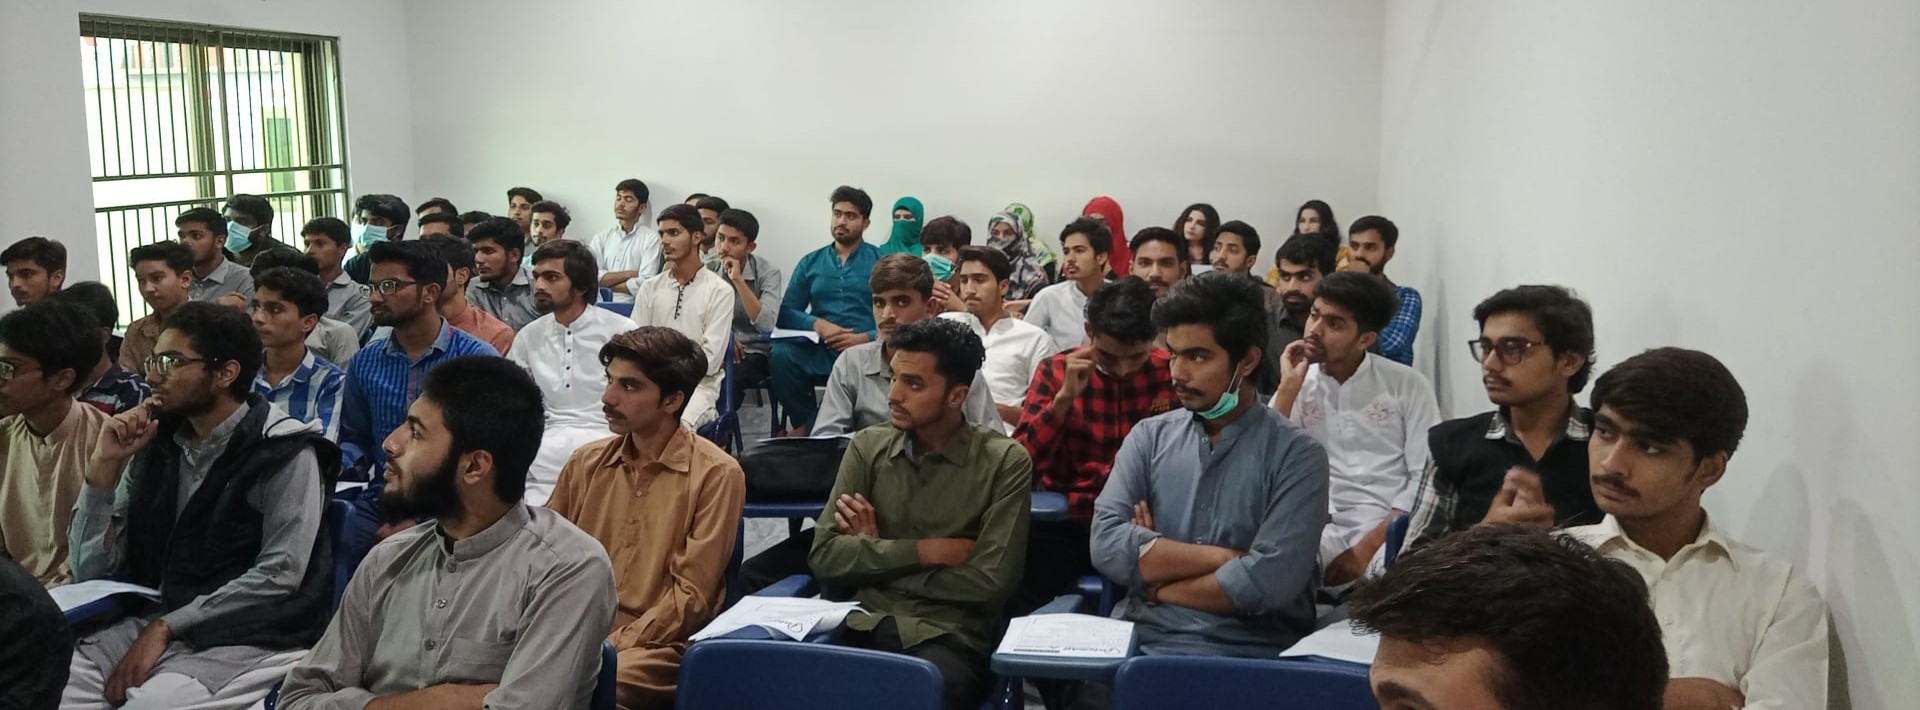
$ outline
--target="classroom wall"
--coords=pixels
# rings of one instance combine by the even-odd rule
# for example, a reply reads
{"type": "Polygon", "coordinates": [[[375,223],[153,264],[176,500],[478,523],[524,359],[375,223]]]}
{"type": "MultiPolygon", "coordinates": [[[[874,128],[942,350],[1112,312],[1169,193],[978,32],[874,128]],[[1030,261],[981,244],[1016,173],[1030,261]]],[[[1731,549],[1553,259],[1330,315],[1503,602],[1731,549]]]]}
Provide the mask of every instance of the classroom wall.
{"type": "Polygon", "coordinates": [[[829,240],[827,195],[840,183],[864,187],[877,203],[868,241],[886,241],[888,209],[898,195],[919,195],[931,216],[956,214],[984,241],[988,217],[1012,201],[1027,202],[1049,240],[1096,194],[1114,195],[1126,213],[1128,231],[1171,223],[1183,206],[1203,199],[1277,237],[1290,231],[1293,207],[1312,196],[1355,207],[1375,203],[1382,22],[1380,1],[1115,3],[996,0],[944,3],[850,0],[780,3],[735,0],[554,3],[550,5],[416,0],[407,3],[419,188],[409,203],[444,194],[465,209],[504,213],[507,187],[527,184],[570,206],[576,219],[571,236],[582,239],[611,227],[612,185],[639,176],[654,192],[654,211],[695,191],[717,194],[757,214],[763,226],[758,253],[785,267],[829,240]]]}
{"type": "MultiPolygon", "coordinates": [[[[38,234],[62,241],[69,249],[68,283],[99,278],[101,259],[94,224],[79,43],[79,14],[88,13],[334,36],[340,38],[342,82],[347,113],[350,184],[355,191],[413,192],[413,137],[404,13],[401,0],[330,0],[324,3],[295,0],[8,0],[0,3],[0,182],[0,214],[8,215],[0,243],[38,234]]],[[[0,289],[0,311],[13,306],[11,298],[0,289]]]]}
{"type": "Polygon", "coordinates": [[[1498,289],[1525,282],[1575,286],[1595,307],[1601,368],[1655,345],[1707,350],[1727,363],[1746,388],[1752,414],[1744,445],[1706,502],[1714,519],[1742,539],[1803,564],[1830,602],[1849,681],[1836,707],[1907,709],[1920,699],[1920,556],[1919,475],[1920,376],[1913,364],[1920,342],[1920,290],[1912,274],[1920,243],[1920,8],[1905,0],[1846,2],[1445,2],[1395,0],[1387,5],[1381,201],[1415,247],[1400,268],[1427,288],[1429,353],[1438,348],[1439,387],[1455,415],[1488,408],[1465,342],[1477,335],[1471,307],[1498,289]]]}

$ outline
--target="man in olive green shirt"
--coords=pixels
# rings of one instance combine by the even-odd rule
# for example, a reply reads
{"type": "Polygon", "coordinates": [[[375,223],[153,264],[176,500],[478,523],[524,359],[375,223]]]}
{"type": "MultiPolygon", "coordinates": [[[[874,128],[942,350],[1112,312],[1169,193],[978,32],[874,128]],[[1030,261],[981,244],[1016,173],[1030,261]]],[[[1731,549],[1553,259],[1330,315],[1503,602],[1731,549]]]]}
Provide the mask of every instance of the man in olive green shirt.
{"type": "Polygon", "coordinates": [[[964,325],[941,318],[900,326],[889,339],[894,377],[888,395],[892,423],[857,432],[847,450],[831,498],[834,504],[819,520],[808,562],[821,582],[852,588],[862,610],[849,616],[840,643],[907,654],[933,662],[942,672],[946,708],[978,707],[989,677],[986,666],[1003,605],[1020,583],[1029,523],[1032,464],[1022,445],[996,431],[968,423],[961,410],[986,353],[978,337],[964,325]]]}

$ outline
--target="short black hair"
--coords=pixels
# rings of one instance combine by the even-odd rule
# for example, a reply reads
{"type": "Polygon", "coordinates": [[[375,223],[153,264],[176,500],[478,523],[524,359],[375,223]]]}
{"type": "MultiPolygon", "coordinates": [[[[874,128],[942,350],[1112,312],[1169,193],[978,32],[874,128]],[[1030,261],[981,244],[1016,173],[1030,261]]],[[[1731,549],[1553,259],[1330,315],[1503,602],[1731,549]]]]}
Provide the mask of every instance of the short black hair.
{"type": "Polygon", "coordinates": [[[101,328],[111,328],[115,326],[120,316],[118,302],[111,288],[100,282],[94,281],[85,281],[69,285],[52,297],[84,307],[92,314],[101,328]]]}
{"type": "Polygon", "coordinates": [[[334,217],[318,217],[307,222],[302,228],[301,232],[302,236],[316,234],[324,236],[339,245],[350,245],[352,240],[351,235],[351,229],[344,220],[334,217]]]}
{"type": "Polygon", "coordinates": [[[431,284],[445,290],[449,276],[448,263],[440,248],[421,240],[395,242],[387,241],[377,242],[368,248],[366,255],[370,265],[385,263],[401,263],[406,267],[407,277],[423,286],[431,284]]]}
{"type": "Polygon", "coordinates": [[[1315,285],[1314,298],[1326,300],[1351,312],[1359,332],[1378,332],[1386,327],[1398,310],[1399,300],[1394,287],[1384,277],[1370,273],[1336,272],[1328,275],[1315,285]]]}
{"type": "Polygon", "coordinates": [[[1144,244],[1155,242],[1163,242],[1173,247],[1180,262],[1185,263],[1189,262],[1191,257],[1188,248],[1187,241],[1182,235],[1164,227],[1149,227],[1139,230],[1129,242],[1129,250],[1136,255],[1144,244]]]}
{"type": "Polygon", "coordinates": [[[513,197],[519,197],[524,198],[527,202],[532,203],[538,202],[544,199],[540,192],[528,187],[514,187],[507,190],[506,194],[510,203],[513,197]]]}
{"type": "Polygon", "coordinates": [[[404,225],[408,223],[412,214],[404,201],[394,195],[381,193],[364,194],[356,199],[353,206],[353,214],[357,216],[363,212],[375,217],[381,217],[395,225],[404,225]]]}
{"type": "Polygon", "coordinates": [[[697,208],[681,203],[675,203],[661,210],[656,220],[656,225],[662,222],[671,221],[678,223],[684,230],[690,233],[705,233],[704,221],[697,208]]]}
{"type": "Polygon", "coordinates": [[[42,302],[17,309],[0,317],[0,341],[13,351],[35,359],[46,376],[66,369],[73,371],[73,380],[64,391],[71,396],[88,384],[88,376],[104,355],[101,334],[101,324],[88,307],[66,299],[49,299],[42,302]]]}
{"type": "Polygon", "coordinates": [[[1111,241],[1111,230],[1103,222],[1086,217],[1079,217],[1068,223],[1063,229],[1060,235],[1061,243],[1064,251],[1067,236],[1074,234],[1080,234],[1086,237],[1092,250],[1097,254],[1104,255],[1110,254],[1112,246],[1111,241]]]}
{"type": "Polygon", "coordinates": [[[921,256],[904,253],[887,254],[876,261],[870,272],[869,283],[869,293],[877,295],[889,290],[904,288],[914,291],[924,298],[931,297],[935,281],[931,267],[921,256]]]}
{"type": "Polygon", "coordinates": [[[1216,242],[1221,234],[1234,234],[1241,237],[1244,249],[1247,253],[1255,256],[1259,255],[1262,247],[1261,239],[1256,229],[1244,221],[1234,220],[1220,225],[1216,228],[1211,229],[1207,237],[1206,248],[1209,258],[1216,242]]]}
{"type": "Polygon", "coordinates": [[[539,246],[532,255],[532,263],[537,266],[541,261],[559,258],[562,262],[561,270],[567,277],[573,290],[582,292],[589,305],[598,302],[599,290],[597,283],[598,265],[595,255],[585,243],[569,239],[556,239],[539,246]]]}
{"type": "Polygon", "coordinates": [[[1692,446],[1696,461],[1723,452],[1731,456],[1738,448],[1750,415],[1746,395],[1736,378],[1719,360],[1704,352],[1670,347],[1645,351],[1618,364],[1596,379],[1590,403],[1597,416],[1603,405],[1638,426],[1638,434],[1657,442],[1684,441],[1692,446]]]}
{"type": "Polygon", "coordinates": [[[760,226],[758,220],[751,212],[740,209],[729,209],[720,213],[719,220],[721,225],[732,227],[740,231],[749,242],[756,242],[760,226]]]}
{"type": "Polygon", "coordinates": [[[247,399],[263,358],[263,347],[249,314],[245,310],[208,302],[190,301],[183,304],[165,319],[164,330],[175,330],[181,332],[201,357],[207,359],[209,368],[216,368],[227,362],[239,364],[240,372],[228,388],[228,393],[241,402],[247,399]]]}
{"type": "Polygon", "coordinates": [[[265,271],[254,276],[256,293],[260,290],[271,289],[280,295],[281,299],[293,304],[301,316],[313,315],[324,316],[329,308],[325,284],[311,272],[292,267],[277,267],[265,271]]]}
{"type": "Polygon", "coordinates": [[[599,354],[603,367],[615,359],[626,360],[636,365],[647,379],[660,389],[662,402],[673,393],[681,394],[683,402],[675,414],[682,414],[709,366],[704,350],[699,345],[676,329],[662,326],[643,326],[636,329],[615,335],[601,349],[599,354]]]}
{"type": "Polygon", "coordinates": [[[21,240],[7,247],[0,255],[0,265],[9,264],[18,261],[31,261],[48,272],[65,270],[67,259],[67,251],[64,244],[39,236],[32,236],[21,240]]]}
{"type": "Polygon", "coordinates": [[[633,194],[640,203],[649,203],[649,190],[647,184],[636,178],[629,178],[620,181],[616,186],[616,192],[627,192],[633,194]]]}
{"type": "MultiPolygon", "coordinates": [[[[1262,284],[1241,274],[1211,271],[1178,281],[1152,308],[1153,325],[1157,330],[1165,331],[1177,326],[1195,324],[1209,326],[1217,343],[1223,348],[1235,365],[1254,347],[1265,348],[1268,341],[1268,321],[1262,284]]],[[[1257,381],[1255,374],[1266,368],[1264,356],[1248,379],[1257,381]]]]}
{"type": "Polygon", "coordinates": [[[210,233],[217,235],[225,235],[227,231],[226,221],[223,215],[209,207],[196,207],[182,213],[173,221],[176,227],[182,226],[187,223],[199,223],[205,225],[210,233]]]}
{"type": "Polygon", "coordinates": [[[419,216],[417,223],[424,232],[424,227],[429,224],[444,224],[448,226],[449,233],[456,237],[465,237],[467,226],[458,216],[442,212],[435,212],[419,216]]]}
{"type": "Polygon", "coordinates": [[[979,262],[985,265],[997,281],[1004,282],[1010,279],[1012,272],[1011,261],[1000,250],[985,246],[969,245],[959,249],[954,262],[954,272],[958,272],[962,265],[968,262],[979,262]]]}
{"type": "Polygon", "coordinates": [[[872,199],[864,190],[850,186],[844,185],[835,188],[830,197],[830,205],[846,202],[853,204],[860,213],[864,219],[870,219],[873,205],[872,199]]]}
{"type": "Polygon", "coordinates": [[[224,207],[229,210],[250,216],[260,225],[272,225],[274,210],[271,204],[266,198],[254,195],[241,193],[230,196],[224,207]]]}
{"type": "Polygon", "coordinates": [[[470,355],[450,359],[430,369],[425,375],[420,396],[439,406],[451,439],[450,456],[484,450],[491,454],[494,464],[494,492],[503,502],[516,503],[524,497],[528,470],[540,449],[545,415],[541,391],[527,371],[511,361],[498,356],[470,355]]]}
{"type": "Polygon", "coordinates": [[[1276,268],[1281,260],[1313,266],[1322,277],[1334,273],[1337,263],[1337,250],[1330,247],[1324,239],[1312,234],[1296,234],[1288,237],[1276,252],[1275,263],[1276,268]]]}
{"type": "Polygon", "coordinates": [[[986,351],[979,337],[966,324],[943,318],[928,318],[897,327],[887,341],[888,347],[896,352],[926,353],[934,356],[936,369],[946,380],[949,388],[956,386],[970,386],[986,358],[986,351]]]}
{"type": "Polygon", "coordinates": [[[723,198],[716,196],[707,196],[698,200],[695,204],[696,209],[703,210],[711,210],[717,213],[722,213],[731,208],[730,204],[723,198]]]}
{"type": "Polygon", "coordinates": [[[414,209],[416,214],[430,210],[440,211],[445,213],[457,215],[459,211],[450,200],[443,197],[434,197],[424,202],[414,209]]]}
{"type": "Polygon", "coordinates": [[[249,275],[257,281],[260,275],[269,270],[286,267],[300,270],[317,276],[319,272],[318,260],[303,252],[286,249],[274,249],[258,256],[249,267],[249,275]]]}
{"type": "Polygon", "coordinates": [[[1397,247],[1398,233],[1397,226],[1390,220],[1384,217],[1375,215],[1367,215],[1354,221],[1349,228],[1349,235],[1370,231],[1376,231],[1381,237],[1385,248],[1393,248],[1397,247]]]}
{"type": "Polygon", "coordinates": [[[697,203],[700,199],[710,196],[706,193],[696,192],[691,194],[682,202],[687,203],[697,203]]]}
{"type": "Polygon", "coordinates": [[[1423,643],[1474,639],[1493,647],[1500,667],[1487,680],[1502,707],[1577,710],[1655,710],[1662,707],[1669,665],[1646,587],[1637,573],[1574,539],[1543,530],[1508,524],[1479,525],[1408,551],[1380,576],[1357,587],[1351,598],[1352,617],[1360,628],[1400,641],[1423,643]]]}
{"type": "Polygon", "coordinates": [[[489,240],[494,242],[507,252],[519,251],[524,252],[526,241],[526,233],[515,220],[503,217],[492,217],[468,228],[465,233],[465,241],[472,243],[489,240]]]}
{"type": "Polygon", "coordinates": [[[1570,290],[1562,286],[1542,285],[1525,285],[1501,291],[1477,305],[1472,314],[1481,329],[1492,316],[1510,313],[1523,313],[1529,315],[1556,357],[1568,352],[1579,354],[1586,360],[1568,382],[1569,392],[1576,393],[1582,391],[1589,380],[1595,359],[1595,339],[1591,307],[1570,290]]]}
{"type": "Polygon", "coordinates": [[[491,214],[483,211],[476,210],[463,213],[459,215],[459,220],[469,228],[494,217],[491,214]]]}
{"type": "Polygon", "coordinates": [[[553,215],[556,226],[563,230],[569,228],[571,221],[570,212],[563,206],[556,202],[548,200],[543,200],[532,205],[529,213],[536,214],[545,213],[553,215]]]}
{"type": "Polygon", "coordinates": [[[923,246],[945,246],[956,249],[972,244],[972,232],[968,224],[952,216],[940,216],[927,221],[921,230],[920,241],[923,246]]]}
{"type": "Polygon", "coordinates": [[[471,242],[451,235],[432,235],[419,241],[433,247],[446,265],[450,280],[452,273],[463,269],[468,271],[471,278],[476,268],[475,249],[471,242]]]}
{"type": "Polygon", "coordinates": [[[1135,343],[1153,340],[1158,334],[1151,316],[1156,297],[1152,287],[1139,277],[1129,276],[1116,279],[1103,284],[1089,297],[1085,307],[1086,324],[1091,334],[1108,336],[1127,343],[1135,343]]]}
{"type": "Polygon", "coordinates": [[[145,261],[163,261],[170,270],[176,273],[191,271],[195,260],[193,249],[177,241],[168,240],[134,247],[129,253],[128,262],[129,267],[137,267],[138,263],[145,261]]]}

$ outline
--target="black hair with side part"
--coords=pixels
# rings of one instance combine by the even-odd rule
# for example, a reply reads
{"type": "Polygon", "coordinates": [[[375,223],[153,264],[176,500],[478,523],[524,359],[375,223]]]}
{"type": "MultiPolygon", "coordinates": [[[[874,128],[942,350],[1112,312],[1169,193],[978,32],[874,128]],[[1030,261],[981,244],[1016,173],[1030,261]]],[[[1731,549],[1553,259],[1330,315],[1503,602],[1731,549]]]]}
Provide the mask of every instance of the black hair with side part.
{"type": "Polygon", "coordinates": [[[494,492],[504,503],[516,503],[524,497],[527,473],[539,450],[544,428],[545,413],[541,391],[526,370],[509,360],[498,356],[471,355],[450,359],[426,371],[420,396],[438,406],[451,440],[449,456],[485,450],[493,460],[494,492]]]}
{"type": "Polygon", "coordinates": [[[329,306],[325,286],[314,273],[292,267],[276,267],[254,276],[256,293],[260,290],[271,290],[280,295],[281,299],[293,304],[300,316],[325,316],[329,306]]]}
{"type": "Polygon", "coordinates": [[[972,241],[972,232],[968,224],[952,216],[940,216],[927,221],[921,231],[920,239],[922,246],[945,246],[955,249],[970,245],[972,241]]]}
{"type": "Polygon", "coordinates": [[[526,241],[526,233],[515,220],[503,217],[492,217],[468,228],[465,233],[465,241],[476,244],[481,241],[493,241],[506,251],[510,252],[519,251],[524,252],[526,241]]]}
{"type": "Polygon", "coordinates": [[[929,354],[935,357],[935,369],[945,378],[948,389],[957,386],[970,386],[986,358],[986,351],[979,337],[966,325],[949,319],[935,317],[896,327],[887,341],[887,347],[895,352],[909,352],[929,354]]]}
{"type": "Polygon", "coordinates": [[[249,275],[257,281],[264,272],[278,268],[294,268],[317,276],[319,272],[318,260],[303,252],[279,249],[275,249],[262,254],[256,258],[249,268],[249,275]]]}
{"type": "Polygon", "coordinates": [[[697,208],[681,203],[675,203],[661,210],[656,220],[656,227],[661,223],[669,221],[678,223],[685,232],[704,234],[705,228],[703,219],[697,208]]]}
{"type": "Polygon", "coordinates": [[[596,258],[588,246],[581,242],[569,239],[556,239],[537,247],[531,261],[536,268],[542,261],[561,259],[561,271],[568,279],[571,290],[582,293],[589,306],[599,301],[599,290],[597,283],[598,266],[596,258]]]}
{"type": "Polygon", "coordinates": [[[1066,239],[1069,235],[1080,234],[1086,238],[1092,250],[1098,255],[1108,255],[1111,251],[1111,231],[1102,221],[1084,217],[1079,217],[1071,221],[1065,226],[1060,234],[1060,238],[1063,250],[1065,247],[1066,239]]]}
{"type": "Polygon", "coordinates": [[[420,286],[433,285],[445,290],[449,276],[449,265],[440,248],[418,240],[397,242],[377,242],[367,249],[366,255],[370,264],[399,263],[405,266],[408,279],[417,282],[420,286]]]}
{"type": "Polygon", "coordinates": [[[205,207],[196,207],[181,213],[174,221],[175,227],[181,227],[189,223],[196,223],[204,225],[210,233],[216,236],[226,235],[227,231],[227,223],[223,215],[211,208],[205,207]]]}
{"type": "Polygon", "coordinates": [[[524,199],[529,203],[541,202],[545,198],[537,191],[528,187],[514,187],[507,190],[506,195],[509,201],[516,197],[520,197],[524,199]]]}
{"type": "Polygon", "coordinates": [[[1234,220],[1221,225],[1211,231],[1206,244],[1206,250],[1210,258],[1215,244],[1221,234],[1235,234],[1241,238],[1246,253],[1258,256],[1262,247],[1261,237],[1256,229],[1244,221],[1234,220]]]}
{"type": "Polygon", "coordinates": [[[642,181],[636,178],[629,178],[620,181],[616,186],[616,193],[627,192],[631,194],[640,202],[644,204],[649,202],[650,195],[648,186],[642,181]]]}
{"type": "MultiPolygon", "coordinates": [[[[1242,274],[1211,271],[1183,279],[1175,284],[1152,308],[1152,320],[1156,330],[1165,331],[1181,325],[1204,325],[1210,328],[1216,341],[1236,366],[1253,347],[1265,348],[1268,342],[1269,322],[1265,308],[1265,295],[1259,282],[1242,274]]],[[[1268,366],[1264,356],[1248,379],[1258,381],[1258,374],[1268,366]]]]}
{"type": "Polygon", "coordinates": [[[1349,228],[1349,235],[1357,234],[1369,231],[1377,232],[1380,236],[1385,247],[1391,249],[1397,247],[1398,233],[1397,226],[1390,220],[1384,217],[1375,215],[1367,215],[1354,221],[1349,228]]]}
{"type": "Polygon", "coordinates": [[[1158,334],[1151,316],[1156,297],[1152,287],[1139,277],[1129,276],[1116,279],[1103,284],[1089,297],[1085,307],[1086,324],[1091,334],[1108,336],[1125,343],[1139,343],[1153,340],[1158,334]]]}
{"type": "Polygon", "coordinates": [[[1153,242],[1160,242],[1168,244],[1174,248],[1179,262],[1188,263],[1191,259],[1187,242],[1184,236],[1165,227],[1147,227],[1138,231],[1129,242],[1129,250],[1137,255],[1143,245],[1153,242]]]}
{"type": "Polygon", "coordinates": [[[1360,333],[1378,332],[1386,327],[1399,308],[1399,299],[1394,287],[1383,277],[1370,273],[1337,272],[1327,275],[1315,285],[1314,298],[1331,302],[1351,312],[1357,328],[1360,333]]]}
{"type": "Polygon", "coordinates": [[[1479,642],[1492,650],[1497,668],[1484,679],[1502,708],[1569,710],[1657,710],[1662,707],[1669,669],[1660,629],[1640,575],[1573,538],[1543,530],[1509,524],[1482,524],[1407,551],[1379,577],[1361,584],[1351,596],[1351,614],[1358,627],[1389,640],[1443,648],[1449,642],[1479,642]]]}
{"type": "Polygon", "coordinates": [[[351,227],[344,221],[335,217],[318,217],[307,222],[301,229],[301,236],[318,234],[325,237],[339,245],[345,246],[351,244],[351,227]]]}
{"type": "Polygon", "coordinates": [[[356,199],[353,206],[353,214],[356,216],[364,212],[370,216],[384,218],[392,225],[406,225],[410,220],[412,214],[406,203],[395,195],[378,193],[363,195],[356,199]]]}
{"type": "Polygon", "coordinates": [[[424,231],[425,226],[429,224],[444,224],[448,226],[448,231],[452,236],[460,238],[466,237],[467,225],[458,216],[442,212],[421,215],[417,221],[417,225],[424,231]]]}
{"type": "Polygon", "coordinates": [[[1685,441],[1692,447],[1695,461],[1724,452],[1730,457],[1740,445],[1749,416],[1747,398],[1741,385],[1725,365],[1708,353],[1669,347],[1649,350],[1617,364],[1597,379],[1591,396],[1591,407],[1598,417],[1604,406],[1635,428],[1635,436],[1658,442],[1685,441]]]}
{"type": "Polygon", "coordinates": [[[128,266],[137,268],[138,263],[145,261],[162,261],[168,268],[176,273],[191,271],[195,260],[192,248],[177,241],[168,240],[134,247],[129,253],[128,266]]]}
{"type": "Polygon", "coordinates": [[[728,226],[740,231],[749,242],[756,242],[760,227],[758,220],[751,212],[740,209],[729,209],[719,214],[719,223],[724,226],[728,226]]]}
{"type": "Polygon", "coordinates": [[[698,200],[695,204],[696,209],[714,211],[716,214],[724,212],[731,208],[730,204],[723,198],[716,196],[707,196],[698,200]]]}
{"type": "Polygon", "coordinates": [[[874,265],[870,273],[869,284],[870,293],[877,297],[885,291],[904,288],[920,294],[922,298],[931,298],[935,279],[930,265],[919,255],[896,253],[881,257],[874,265]]]}
{"type": "Polygon", "coordinates": [[[53,298],[78,305],[87,310],[99,324],[100,329],[113,328],[120,317],[118,302],[111,288],[100,282],[94,281],[85,281],[68,285],[61,291],[53,295],[53,298]]]}
{"type": "Polygon", "coordinates": [[[0,255],[0,265],[9,264],[18,261],[30,261],[45,271],[64,271],[67,263],[67,251],[64,244],[38,236],[31,236],[21,240],[7,247],[0,255]]]}
{"type": "Polygon", "coordinates": [[[489,219],[495,218],[491,214],[483,211],[476,210],[463,213],[459,215],[459,219],[468,229],[489,219]]]}
{"type": "Polygon", "coordinates": [[[616,359],[625,360],[637,366],[645,377],[659,389],[662,403],[671,394],[682,394],[682,404],[672,413],[681,415],[708,369],[706,354],[692,339],[672,328],[661,326],[644,326],[614,336],[600,349],[599,356],[604,367],[616,359]]]}
{"type": "Polygon", "coordinates": [[[1012,272],[1011,262],[1001,250],[985,246],[969,245],[959,249],[954,260],[954,270],[956,274],[963,265],[969,262],[978,262],[984,264],[996,281],[1004,282],[1010,279],[1012,272]]]}
{"type": "Polygon", "coordinates": [[[864,190],[850,186],[842,185],[834,190],[830,197],[830,206],[844,202],[853,204],[860,213],[864,219],[870,219],[873,205],[872,199],[864,190]]]}
{"type": "Polygon", "coordinates": [[[55,298],[11,311],[0,318],[0,341],[12,352],[32,358],[38,363],[43,377],[55,374],[62,370],[71,370],[74,378],[64,392],[71,395],[81,390],[88,382],[88,377],[103,355],[100,323],[88,307],[67,299],[55,298]]]}
{"type": "Polygon", "coordinates": [[[1508,313],[1521,313],[1529,316],[1556,357],[1569,352],[1581,355],[1585,361],[1568,382],[1569,393],[1578,393],[1584,389],[1590,378],[1596,353],[1592,311],[1590,306],[1566,287],[1543,285],[1525,285],[1501,291],[1477,305],[1473,312],[1473,319],[1482,329],[1490,317],[1508,313]]]}
{"type": "Polygon", "coordinates": [[[190,301],[183,304],[165,319],[164,330],[180,331],[201,358],[207,359],[209,369],[220,367],[229,361],[239,365],[240,372],[226,390],[235,400],[245,401],[250,393],[263,358],[263,347],[249,315],[242,309],[206,302],[190,301]]]}
{"type": "Polygon", "coordinates": [[[1332,274],[1337,266],[1337,250],[1329,246],[1325,240],[1313,234],[1294,234],[1284,241],[1276,253],[1275,260],[1276,267],[1282,261],[1313,266],[1322,277],[1332,274]]]}
{"type": "Polygon", "coordinates": [[[270,202],[264,197],[244,193],[231,195],[225,205],[226,209],[248,215],[262,225],[271,225],[273,218],[274,210],[270,202]]]}
{"type": "Polygon", "coordinates": [[[556,202],[548,200],[534,203],[530,209],[530,214],[549,214],[553,216],[556,226],[563,230],[569,229],[571,222],[571,216],[569,211],[563,206],[556,202]]]}
{"type": "Polygon", "coordinates": [[[415,213],[418,214],[432,210],[447,214],[458,215],[460,211],[448,199],[441,197],[434,197],[424,202],[415,208],[415,213]]]}

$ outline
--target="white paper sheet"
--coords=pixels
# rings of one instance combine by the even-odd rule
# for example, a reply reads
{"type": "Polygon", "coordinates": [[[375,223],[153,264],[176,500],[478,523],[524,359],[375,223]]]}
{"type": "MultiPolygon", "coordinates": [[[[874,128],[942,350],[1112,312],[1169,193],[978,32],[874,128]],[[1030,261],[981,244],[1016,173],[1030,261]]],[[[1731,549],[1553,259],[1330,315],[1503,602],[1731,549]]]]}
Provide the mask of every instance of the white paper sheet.
{"type": "Polygon", "coordinates": [[[158,590],[138,585],[110,580],[93,580],[54,587],[47,590],[64,613],[89,603],[118,594],[134,594],[156,601],[160,599],[158,590]]]}
{"type": "Polygon", "coordinates": [[[1283,658],[1312,656],[1370,666],[1376,654],[1380,637],[1376,634],[1363,634],[1356,630],[1351,620],[1343,620],[1314,632],[1280,654],[1283,658]]]}
{"type": "Polygon", "coordinates": [[[797,641],[802,640],[814,632],[838,628],[849,612],[858,609],[858,602],[836,602],[818,599],[780,597],[746,596],[690,638],[694,641],[719,636],[750,626],[758,626],[797,641]]]}
{"type": "Polygon", "coordinates": [[[1065,613],[1061,614],[1042,614],[1012,619],[996,654],[1086,658],[1125,658],[1128,654],[1134,629],[1133,622],[1090,615],[1065,613]]]}
{"type": "Polygon", "coordinates": [[[813,330],[783,329],[776,328],[769,334],[768,339],[773,341],[784,340],[805,340],[815,343],[819,343],[821,339],[819,334],[813,330]]]}

